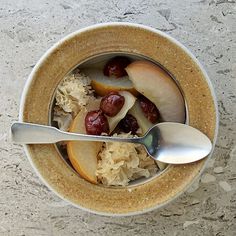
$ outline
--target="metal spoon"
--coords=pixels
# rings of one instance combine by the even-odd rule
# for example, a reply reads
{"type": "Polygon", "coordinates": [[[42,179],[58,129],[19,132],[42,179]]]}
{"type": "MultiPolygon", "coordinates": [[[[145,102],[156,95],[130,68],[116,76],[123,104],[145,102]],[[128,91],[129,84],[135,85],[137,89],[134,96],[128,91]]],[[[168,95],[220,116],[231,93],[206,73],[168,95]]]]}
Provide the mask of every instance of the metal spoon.
{"type": "Polygon", "coordinates": [[[78,140],[83,141],[92,141],[115,142],[121,142],[138,143],[144,145],[148,154],[155,160],[171,164],[181,164],[194,162],[203,158],[209,154],[212,148],[212,144],[208,137],[198,130],[192,127],[183,124],[167,122],[157,124],[150,128],[143,137],[123,138],[118,137],[86,135],[84,134],[71,133],[62,131],[54,127],[35,124],[15,122],[11,127],[12,140],[16,143],[27,144],[32,144],[55,143],[61,141],[74,141],[78,140]]]}

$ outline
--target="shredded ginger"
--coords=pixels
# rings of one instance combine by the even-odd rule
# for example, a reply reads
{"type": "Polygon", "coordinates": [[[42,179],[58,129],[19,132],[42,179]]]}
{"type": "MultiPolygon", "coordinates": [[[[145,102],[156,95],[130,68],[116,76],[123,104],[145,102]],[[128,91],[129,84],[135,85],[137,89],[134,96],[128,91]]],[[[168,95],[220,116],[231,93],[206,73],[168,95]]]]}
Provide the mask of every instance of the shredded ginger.
{"type": "MultiPolygon", "coordinates": [[[[157,172],[157,167],[154,161],[147,154],[144,148],[141,144],[123,143],[111,142],[104,143],[103,148],[98,156],[98,165],[96,173],[98,179],[102,184],[107,185],[124,186],[128,185],[129,181],[137,179],[141,177],[145,177],[147,178],[153,175],[157,172]]],[[[128,137],[132,137],[132,134],[115,134],[115,136],[128,137]]]]}
{"type": "Polygon", "coordinates": [[[91,82],[90,78],[76,71],[73,75],[72,73],[65,77],[65,78],[62,82],[58,87],[55,98],[56,100],[56,105],[63,109],[66,113],[71,113],[74,118],[81,109],[83,106],[87,105],[88,101],[91,97],[93,95],[93,91],[91,86],[91,82]]]}

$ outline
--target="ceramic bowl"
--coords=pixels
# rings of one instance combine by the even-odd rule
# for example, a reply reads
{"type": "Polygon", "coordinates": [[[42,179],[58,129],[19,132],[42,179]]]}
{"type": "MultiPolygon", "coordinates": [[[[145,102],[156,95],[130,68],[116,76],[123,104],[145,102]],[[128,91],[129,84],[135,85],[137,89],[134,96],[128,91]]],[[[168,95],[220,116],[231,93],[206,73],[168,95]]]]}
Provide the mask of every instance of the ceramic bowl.
{"type": "MultiPolygon", "coordinates": [[[[182,91],[188,112],[188,124],[200,130],[208,136],[214,145],[217,134],[218,120],[215,96],[208,76],[196,58],[180,43],[163,32],[142,25],[127,23],[108,23],[96,25],[74,32],[63,39],[46,52],[33,69],[26,84],[22,97],[20,111],[20,121],[49,125],[50,123],[51,109],[56,88],[65,75],[78,65],[94,57],[116,53],[133,55],[147,58],[163,66],[176,80],[182,91]]],[[[160,174],[146,181],[125,187],[115,188],[91,184],[82,178],[67,164],[58,151],[56,145],[50,144],[24,146],[29,160],[36,172],[48,187],[59,196],[73,205],[82,209],[98,214],[115,216],[140,214],[163,206],[168,203],[186,190],[197,176],[199,176],[211,154],[207,158],[191,164],[181,165],[172,165],[160,174]]]]}

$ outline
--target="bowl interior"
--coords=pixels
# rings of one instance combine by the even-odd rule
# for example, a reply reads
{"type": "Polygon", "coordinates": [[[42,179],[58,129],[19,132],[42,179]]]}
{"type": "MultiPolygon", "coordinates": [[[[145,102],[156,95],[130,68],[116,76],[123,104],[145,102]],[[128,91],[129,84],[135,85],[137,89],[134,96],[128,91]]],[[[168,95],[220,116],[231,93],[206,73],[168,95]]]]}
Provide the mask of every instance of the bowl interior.
{"type": "MultiPolygon", "coordinates": [[[[171,73],[164,68],[161,64],[151,59],[144,56],[132,54],[123,53],[119,53],[113,52],[114,53],[103,54],[90,58],[83,62],[79,64],[74,68],[66,73],[68,74],[73,73],[74,69],[79,69],[83,70],[83,68],[98,68],[102,70],[107,62],[112,58],[116,56],[124,56],[130,59],[131,63],[132,61],[141,60],[146,60],[151,61],[151,62],[156,64],[168,73],[175,82],[181,92],[184,99],[185,100],[184,96],[182,92],[182,90],[178,83],[171,73]]],[[[135,180],[130,181],[129,186],[136,186],[140,184],[144,184],[149,181],[158,176],[169,167],[167,165],[166,168],[162,170],[160,170],[153,176],[147,178],[143,177],[135,180]]],[[[60,145],[56,144],[55,145],[58,152],[61,157],[78,176],[80,174],[79,173],[75,171],[70,162],[67,155],[63,149],[61,149],[60,145]]],[[[57,123],[53,121],[53,109],[55,105],[56,101],[55,102],[55,97],[56,89],[52,98],[51,105],[49,111],[49,124],[53,126],[57,127],[57,123]]],[[[187,106],[185,101],[185,111],[186,117],[185,124],[188,124],[188,111],[187,106]]],[[[123,186],[108,186],[110,187],[119,188],[123,188],[123,186]]]]}

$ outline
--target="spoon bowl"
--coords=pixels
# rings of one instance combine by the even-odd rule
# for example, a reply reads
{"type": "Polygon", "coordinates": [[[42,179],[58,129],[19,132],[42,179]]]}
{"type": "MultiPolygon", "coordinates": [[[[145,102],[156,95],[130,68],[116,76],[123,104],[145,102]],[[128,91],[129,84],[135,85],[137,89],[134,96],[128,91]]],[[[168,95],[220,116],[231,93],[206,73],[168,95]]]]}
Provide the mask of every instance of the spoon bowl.
{"type": "Polygon", "coordinates": [[[165,123],[160,123],[150,128],[143,138],[142,143],[144,144],[147,151],[154,159],[165,163],[174,164],[180,164],[189,163],[200,160],[208,155],[212,149],[212,145],[208,137],[198,130],[190,126],[178,123],[164,122],[165,123]]]}
{"type": "Polygon", "coordinates": [[[198,130],[187,125],[169,122],[165,122],[157,124],[150,128],[143,137],[122,138],[120,137],[100,136],[71,133],[62,131],[54,127],[29,123],[15,122],[11,127],[12,142],[24,144],[31,144],[54,143],[61,141],[74,141],[78,140],[83,141],[92,141],[115,142],[121,142],[138,143],[144,145],[148,154],[155,160],[170,164],[182,164],[189,163],[200,160],[209,154],[212,148],[212,145],[208,137],[198,130]]]}

